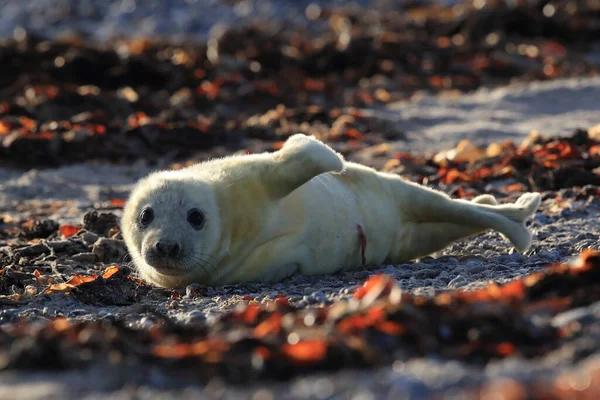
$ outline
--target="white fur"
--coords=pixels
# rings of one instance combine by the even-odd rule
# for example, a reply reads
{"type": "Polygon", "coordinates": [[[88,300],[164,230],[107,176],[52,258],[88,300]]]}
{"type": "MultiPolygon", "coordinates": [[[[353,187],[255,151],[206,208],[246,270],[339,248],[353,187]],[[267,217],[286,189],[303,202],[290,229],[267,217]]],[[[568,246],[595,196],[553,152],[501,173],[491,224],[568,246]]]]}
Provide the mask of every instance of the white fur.
{"type": "Polygon", "coordinates": [[[172,287],[193,283],[224,284],[242,281],[277,281],[295,272],[310,275],[362,267],[359,225],[367,238],[366,265],[407,261],[441,249],[456,240],[474,235],[489,229],[497,230],[511,241],[519,251],[530,246],[531,235],[523,223],[539,208],[540,194],[527,193],[514,204],[498,205],[494,197],[489,195],[480,196],[472,201],[452,200],[444,194],[404,180],[395,175],[379,173],[370,168],[348,162],[326,145],[310,137],[299,134],[291,137],[278,152],[218,159],[176,171],[164,171],[149,176],[137,185],[126,206],[122,224],[125,241],[143,277],[158,285],[172,287]],[[160,273],[144,261],[144,251],[159,237],[169,237],[181,243],[188,258],[173,263],[181,272],[160,273]],[[206,226],[200,231],[191,230],[185,220],[185,211],[191,207],[202,209],[206,215],[206,226]],[[141,230],[135,221],[145,204],[155,208],[155,224],[141,230]]]}

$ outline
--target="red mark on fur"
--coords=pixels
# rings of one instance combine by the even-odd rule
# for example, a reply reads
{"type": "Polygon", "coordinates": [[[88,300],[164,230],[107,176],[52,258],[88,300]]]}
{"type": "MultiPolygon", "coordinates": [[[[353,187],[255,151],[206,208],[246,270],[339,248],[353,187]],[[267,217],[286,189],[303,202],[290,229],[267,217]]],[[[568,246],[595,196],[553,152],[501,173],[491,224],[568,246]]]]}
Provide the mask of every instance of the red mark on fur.
{"type": "Polygon", "coordinates": [[[362,262],[363,266],[366,265],[366,259],[365,254],[367,243],[367,239],[363,229],[361,225],[360,224],[356,226],[359,234],[359,240],[361,248],[361,252],[362,262]]]}

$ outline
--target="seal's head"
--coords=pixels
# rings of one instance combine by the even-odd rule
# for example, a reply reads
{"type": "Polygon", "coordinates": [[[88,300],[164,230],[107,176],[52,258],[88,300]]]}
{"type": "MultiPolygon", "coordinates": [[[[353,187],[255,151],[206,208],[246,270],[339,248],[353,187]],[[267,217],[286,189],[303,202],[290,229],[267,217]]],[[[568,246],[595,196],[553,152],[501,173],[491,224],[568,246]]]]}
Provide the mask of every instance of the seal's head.
{"type": "Polygon", "coordinates": [[[227,251],[223,246],[220,216],[216,198],[216,191],[210,181],[192,179],[183,171],[162,171],[150,175],[138,182],[125,207],[121,225],[124,239],[133,261],[144,279],[159,286],[176,287],[195,282],[209,281],[217,266],[219,255],[227,251]]]}

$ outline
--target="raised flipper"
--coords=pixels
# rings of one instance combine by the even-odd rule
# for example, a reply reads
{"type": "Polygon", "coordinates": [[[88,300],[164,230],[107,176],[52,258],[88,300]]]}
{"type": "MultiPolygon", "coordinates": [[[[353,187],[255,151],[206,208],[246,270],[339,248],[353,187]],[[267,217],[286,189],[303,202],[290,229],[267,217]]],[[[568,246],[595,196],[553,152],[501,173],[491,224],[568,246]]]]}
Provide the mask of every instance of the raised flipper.
{"type": "MultiPolygon", "coordinates": [[[[227,157],[219,160],[217,172],[227,171],[228,176],[222,178],[229,179],[232,184],[254,180],[262,183],[267,196],[275,200],[282,199],[318,175],[329,172],[343,172],[345,162],[342,156],[325,144],[310,136],[302,134],[297,134],[289,137],[281,149],[275,152],[268,152],[240,157],[227,157]],[[232,163],[232,167],[227,167],[228,163],[232,163]]],[[[202,169],[210,168],[210,165],[199,164],[197,168],[202,169]]]]}

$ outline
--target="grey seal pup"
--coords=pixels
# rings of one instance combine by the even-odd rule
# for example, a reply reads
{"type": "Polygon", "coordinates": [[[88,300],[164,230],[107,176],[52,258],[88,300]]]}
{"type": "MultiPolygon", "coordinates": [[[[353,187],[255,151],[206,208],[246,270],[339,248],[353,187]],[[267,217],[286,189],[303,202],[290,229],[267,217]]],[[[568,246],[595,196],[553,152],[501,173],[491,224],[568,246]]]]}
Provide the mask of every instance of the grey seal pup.
{"type": "Polygon", "coordinates": [[[397,175],[378,172],[374,169],[346,161],[330,147],[312,137],[298,134],[289,138],[280,150],[269,153],[230,156],[201,163],[182,169],[155,172],[139,181],[127,201],[121,223],[124,240],[142,279],[162,287],[180,287],[193,283],[219,285],[245,281],[275,282],[296,273],[308,275],[323,274],[387,262],[402,263],[442,249],[455,241],[492,229],[503,235],[520,251],[527,249],[533,239],[524,222],[539,208],[540,194],[527,192],[513,204],[498,204],[493,196],[483,195],[472,200],[452,199],[442,193],[408,181],[397,175]]]}

